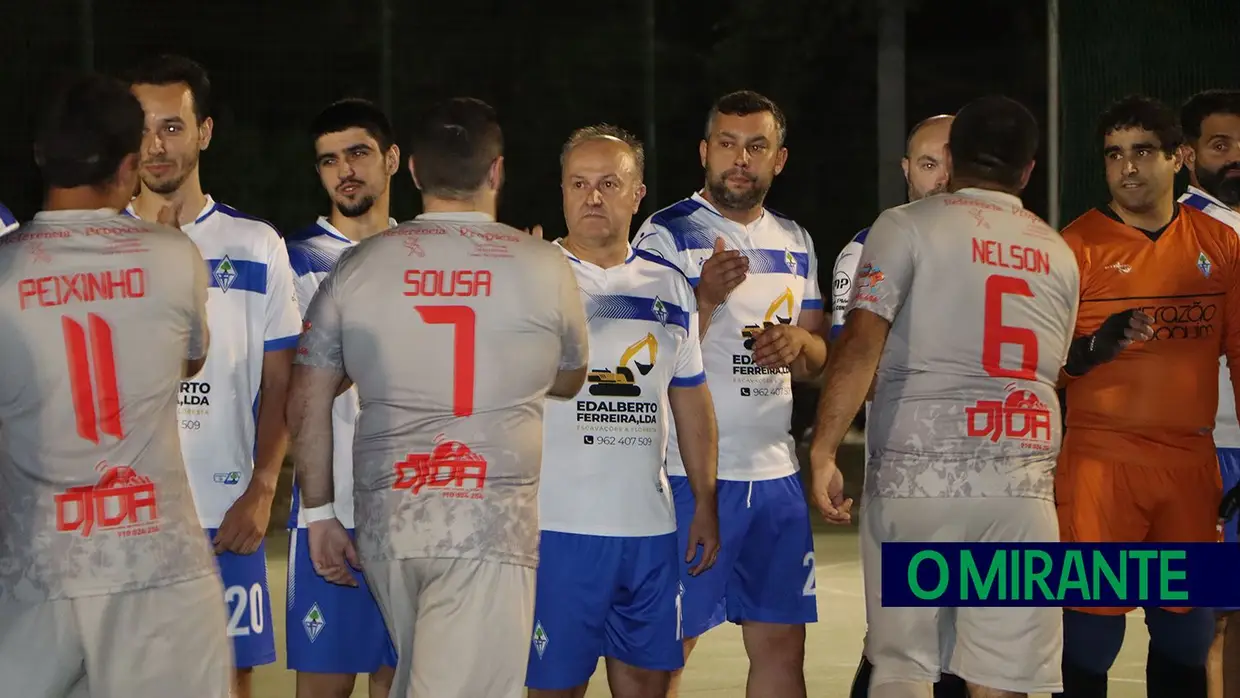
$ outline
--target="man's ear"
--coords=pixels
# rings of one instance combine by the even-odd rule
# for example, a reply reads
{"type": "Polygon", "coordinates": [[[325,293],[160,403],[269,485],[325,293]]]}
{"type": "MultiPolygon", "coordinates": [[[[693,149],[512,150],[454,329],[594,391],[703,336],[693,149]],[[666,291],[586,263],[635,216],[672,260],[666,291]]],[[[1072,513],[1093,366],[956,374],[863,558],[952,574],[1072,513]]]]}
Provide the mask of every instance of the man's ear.
{"type": "Polygon", "coordinates": [[[202,152],[208,149],[213,137],[213,127],[214,125],[212,117],[206,117],[199,126],[199,148],[202,152]]]}
{"type": "Polygon", "coordinates": [[[385,154],[385,172],[390,177],[394,175],[399,170],[400,160],[400,150],[398,146],[393,144],[385,154]]]}

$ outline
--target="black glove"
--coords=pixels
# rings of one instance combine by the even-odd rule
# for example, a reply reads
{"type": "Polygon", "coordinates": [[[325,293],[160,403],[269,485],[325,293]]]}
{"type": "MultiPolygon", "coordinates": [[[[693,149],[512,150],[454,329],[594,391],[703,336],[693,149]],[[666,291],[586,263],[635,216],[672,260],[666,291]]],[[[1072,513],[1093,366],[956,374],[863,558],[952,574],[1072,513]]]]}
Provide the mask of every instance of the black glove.
{"type": "MultiPolygon", "coordinates": [[[[1231,488],[1223,497],[1219,506],[1218,515],[1220,521],[1226,522],[1236,515],[1240,508],[1240,485],[1236,485],[1231,488]]],[[[1240,521],[1238,521],[1238,532],[1240,532],[1240,521]]]]}
{"type": "Polygon", "coordinates": [[[1127,339],[1125,332],[1130,328],[1132,319],[1139,309],[1131,309],[1110,315],[1096,332],[1072,341],[1063,371],[1070,376],[1079,377],[1101,364],[1111,361],[1117,357],[1122,350],[1121,342],[1127,339]]]}

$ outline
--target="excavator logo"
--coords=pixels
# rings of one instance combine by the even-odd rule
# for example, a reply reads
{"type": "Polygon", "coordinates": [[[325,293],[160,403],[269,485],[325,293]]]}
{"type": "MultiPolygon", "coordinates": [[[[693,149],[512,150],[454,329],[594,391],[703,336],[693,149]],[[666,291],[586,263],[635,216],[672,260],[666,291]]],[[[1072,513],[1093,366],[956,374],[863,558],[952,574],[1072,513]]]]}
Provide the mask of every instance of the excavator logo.
{"type": "Polygon", "coordinates": [[[590,395],[599,396],[636,397],[641,396],[641,391],[629,366],[632,361],[640,375],[646,376],[653,369],[658,351],[658,343],[653,334],[647,333],[643,338],[628,347],[622,355],[615,370],[595,369],[590,371],[587,377],[590,395]],[[647,353],[649,362],[645,363],[636,360],[643,350],[647,353]]]}
{"type": "Polygon", "coordinates": [[[791,324],[793,312],[794,297],[790,288],[786,287],[782,293],[770,304],[761,325],[755,324],[746,325],[741,332],[745,349],[752,351],[757,336],[764,330],[777,324],[791,324]],[[780,309],[784,311],[784,315],[779,314],[780,309]]]}

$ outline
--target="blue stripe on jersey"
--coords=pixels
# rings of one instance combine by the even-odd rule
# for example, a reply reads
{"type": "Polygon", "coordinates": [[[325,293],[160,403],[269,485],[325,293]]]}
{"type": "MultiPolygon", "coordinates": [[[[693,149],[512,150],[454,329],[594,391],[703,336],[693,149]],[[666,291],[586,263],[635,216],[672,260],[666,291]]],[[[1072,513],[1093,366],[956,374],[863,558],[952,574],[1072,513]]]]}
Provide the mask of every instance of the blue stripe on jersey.
{"type": "Polygon", "coordinates": [[[864,244],[870,230],[870,227],[866,227],[857,233],[854,237],[852,241],[858,244],[864,244]]]}
{"type": "Polygon", "coordinates": [[[686,199],[654,214],[651,220],[652,224],[660,226],[669,231],[677,250],[713,249],[717,235],[710,229],[702,225],[690,215],[702,208],[701,204],[691,199],[686,199]]]}
{"type": "Polygon", "coordinates": [[[823,299],[804,299],[802,302],[802,310],[822,310],[824,306],[823,299]]]}
{"type": "Polygon", "coordinates": [[[642,250],[634,249],[634,256],[639,257],[647,261],[655,263],[674,271],[679,276],[687,281],[691,281],[679,267],[658,255],[642,250]]]}
{"type": "Polygon", "coordinates": [[[214,212],[218,212],[224,215],[234,218],[258,222],[266,225],[272,229],[278,236],[282,237],[278,228],[268,221],[264,219],[241,212],[225,204],[215,202],[215,206],[195,222],[199,222],[214,212]]]}
{"type": "MultiPolygon", "coordinates": [[[[244,260],[230,260],[236,275],[225,292],[236,290],[267,294],[267,263],[244,260]]],[[[210,288],[223,288],[216,273],[216,268],[223,259],[206,259],[210,288]]]]}
{"type": "Polygon", "coordinates": [[[670,387],[692,387],[703,384],[706,379],[706,375],[704,371],[694,376],[688,377],[675,377],[669,382],[670,387]]]}
{"type": "Polygon", "coordinates": [[[323,273],[330,272],[334,266],[336,259],[330,252],[319,248],[302,239],[288,241],[286,245],[292,270],[297,277],[315,273],[323,273]]]}
{"type": "Polygon", "coordinates": [[[1181,203],[1183,203],[1201,211],[1205,211],[1212,203],[1210,200],[1196,193],[1188,193],[1181,203]]]}
{"type": "Polygon", "coordinates": [[[286,337],[266,340],[264,343],[264,352],[276,351],[295,348],[298,343],[300,335],[294,335],[286,337]]]}
{"type": "Polygon", "coordinates": [[[0,229],[6,228],[17,224],[18,222],[16,218],[7,207],[0,203],[0,229]]]}
{"type": "MultiPolygon", "coordinates": [[[[628,319],[661,323],[655,312],[655,299],[623,295],[587,295],[587,322],[596,317],[600,317],[619,320],[628,319]]],[[[679,326],[687,331],[689,322],[688,313],[675,304],[659,299],[666,314],[666,323],[679,326]]]]}
{"type": "Polygon", "coordinates": [[[743,252],[749,260],[749,273],[766,274],[794,274],[803,278],[808,278],[809,257],[807,253],[768,249],[750,249],[743,252]],[[788,255],[791,255],[793,262],[789,264],[788,255]]]}

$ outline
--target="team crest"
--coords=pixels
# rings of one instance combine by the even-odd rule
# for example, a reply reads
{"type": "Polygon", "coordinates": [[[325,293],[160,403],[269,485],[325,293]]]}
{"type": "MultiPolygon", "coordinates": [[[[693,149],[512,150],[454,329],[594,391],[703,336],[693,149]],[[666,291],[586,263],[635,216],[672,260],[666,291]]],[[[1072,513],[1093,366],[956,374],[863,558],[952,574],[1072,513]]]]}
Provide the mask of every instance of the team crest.
{"type": "Polygon", "coordinates": [[[235,281],[238,275],[234,264],[226,254],[217,264],[213,272],[213,276],[222,292],[227,292],[231,287],[235,281]]]}
{"type": "Polygon", "coordinates": [[[660,323],[662,325],[666,325],[668,318],[668,312],[664,303],[657,295],[653,302],[652,311],[655,317],[660,323]]]}
{"type": "Polygon", "coordinates": [[[534,630],[532,642],[541,661],[548,642],[548,637],[540,622],[537,622],[534,630]]]}
{"type": "Polygon", "coordinates": [[[302,624],[311,643],[314,642],[325,626],[325,620],[316,602],[303,618],[302,624]]]}
{"type": "Polygon", "coordinates": [[[791,275],[797,275],[797,262],[795,257],[791,251],[786,248],[785,251],[785,261],[791,275]]]}
{"type": "Polygon", "coordinates": [[[1212,264],[1209,258],[1201,251],[1197,260],[1197,267],[1203,275],[1204,277],[1209,278],[1211,274],[1212,264]]]}

